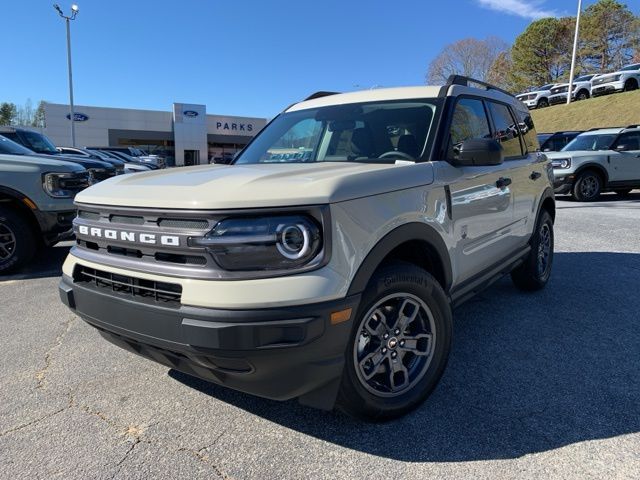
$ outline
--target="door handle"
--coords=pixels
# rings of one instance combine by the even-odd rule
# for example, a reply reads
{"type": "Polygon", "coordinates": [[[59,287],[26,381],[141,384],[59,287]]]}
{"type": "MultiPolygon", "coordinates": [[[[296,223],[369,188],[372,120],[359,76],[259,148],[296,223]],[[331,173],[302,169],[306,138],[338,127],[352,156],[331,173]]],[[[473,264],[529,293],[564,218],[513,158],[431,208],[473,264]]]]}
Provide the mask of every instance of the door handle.
{"type": "Polygon", "coordinates": [[[542,175],[542,174],[536,171],[533,171],[530,176],[530,179],[535,181],[535,180],[539,179],[542,175]]]}
{"type": "Polygon", "coordinates": [[[508,186],[512,183],[512,180],[509,178],[504,177],[500,177],[496,182],[496,186],[501,189],[503,189],[508,186]]]}

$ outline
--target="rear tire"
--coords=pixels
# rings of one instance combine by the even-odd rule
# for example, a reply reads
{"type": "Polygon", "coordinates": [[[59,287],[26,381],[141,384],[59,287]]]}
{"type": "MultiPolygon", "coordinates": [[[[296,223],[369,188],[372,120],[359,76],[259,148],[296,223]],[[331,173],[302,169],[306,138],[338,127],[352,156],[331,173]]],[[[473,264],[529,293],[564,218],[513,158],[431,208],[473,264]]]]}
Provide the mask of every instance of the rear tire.
{"type": "Polygon", "coordinates": [[[534,234],[531,240],[531,251],[522,264],[511,272],[511,278],[516,287],[524,291],[536,291],[545,287],[548,282],[550,276],[553,263],[554,249],[554,238],[553,221],[551,215],[544,209],[540,215],[534,234]]]}
{"type": "Polygon", "coordinates": [[[602,190],[603,182],[601,175],[597,172],[593,170],[586,170],[579,174],[573,186],[573,195],[576,200],[584,202],[594,201],[598,199],[602,190]]]}
{"type": "Polygon", "coordinates": [[[349,414],[370,421],[378,421],[396,418],[405,414],[417,407],[426,399],[438,383],[447,363],[452,335],[452,316],[449,302],[442,288],[432,275],[411,263],[395,262],[379,269],[372,278],[363,295],[347,348],[345,366],[337,402],[338,407],[349,414]]]}
{"type": "Polygon", "coordinates": [[[0,207],[0,275],[7,274],[19,269],[32,259],[36,250],[36,241],[34,233],[29,223],[13,209],[5,207],[0,207]]]}
{"type": "Polygon", "coordinates": [[[633,91],[637,89],[638,89],[638,82],[636,79],[632,78],[626,81],[624,87],[624,91],[633,91]]]}

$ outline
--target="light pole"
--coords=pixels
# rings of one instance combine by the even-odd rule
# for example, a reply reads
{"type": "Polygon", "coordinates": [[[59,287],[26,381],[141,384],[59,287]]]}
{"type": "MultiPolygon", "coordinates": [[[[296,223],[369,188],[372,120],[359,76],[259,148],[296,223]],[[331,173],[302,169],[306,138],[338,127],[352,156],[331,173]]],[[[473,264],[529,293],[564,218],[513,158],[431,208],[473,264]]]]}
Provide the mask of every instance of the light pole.
{"type": "Polygon", "coordinates": [[[567,95],[567,104],[570,104],[572,96],[573,90],[573,86],[575,66],[577,51],[578,42],[579,36],[579,27],[581,11],[582,0],[578,0],[578,10],[576,19],[576,23],[572,56],[571,66],[570,70],[569,89],[567,95]]]}
{"type": "Polygon", "coordinates": [[[76,4],[72,4],[71,9],[71,14],[67,17],[61,9],[58,4],[54,4],[53,7],[66,22],[67,45],[68,67],[69,89],[70,109],[71,133],[71,145],[75,148],[75,123],[74,112],[73,89],[72,72],[71,51],[70,28],[70,21],[75,19],[80,10],[76,4]]]}

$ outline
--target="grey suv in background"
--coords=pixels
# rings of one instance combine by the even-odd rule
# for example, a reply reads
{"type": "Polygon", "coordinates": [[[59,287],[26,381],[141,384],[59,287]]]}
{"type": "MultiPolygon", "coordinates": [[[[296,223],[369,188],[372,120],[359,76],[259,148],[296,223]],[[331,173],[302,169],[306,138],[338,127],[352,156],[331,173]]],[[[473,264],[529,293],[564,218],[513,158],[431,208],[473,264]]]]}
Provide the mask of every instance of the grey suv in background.
{"type": "Polygon", "coordinates": [[[640,188],[640,128],[637,124],[624,128],[594,129],[580,134],[561,151],[546,154],[553,163],[555,178],[555,192],[561,194],[569,193],[578,201],[595,201],[604,191],[613,191],[621,195],[627,195],[632,189],[640,188]]]}

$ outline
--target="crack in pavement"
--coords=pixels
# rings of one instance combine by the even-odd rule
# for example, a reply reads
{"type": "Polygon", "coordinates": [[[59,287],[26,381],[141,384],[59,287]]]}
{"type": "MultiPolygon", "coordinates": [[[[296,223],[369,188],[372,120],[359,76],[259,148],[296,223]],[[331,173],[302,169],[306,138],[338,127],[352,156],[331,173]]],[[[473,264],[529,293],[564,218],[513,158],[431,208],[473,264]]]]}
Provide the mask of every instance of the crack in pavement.
{"type": "Polygon", "coordinates": [[[24,424],[11,428],[0,433],[0,437],[19,431],[25,428],[29,427],[54,416],[70,408],[70,406],[66,406],[55,411],[33,420],[24,424]]]}
{"type": "Polygon", "coordinates": [[[46,385],[46,375],[52,363],[52,353],[61,346],[63,341],[76,317],[73,315],[69,315],[68,319],[63,324],[65,330],[57,336],[53,346],[46,351],[44,359],[45,363],[45,366],[35,374],[36,379],[38,383],[36,387],[38,389],[45,389],[46,385]]]}

